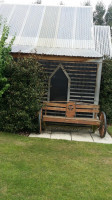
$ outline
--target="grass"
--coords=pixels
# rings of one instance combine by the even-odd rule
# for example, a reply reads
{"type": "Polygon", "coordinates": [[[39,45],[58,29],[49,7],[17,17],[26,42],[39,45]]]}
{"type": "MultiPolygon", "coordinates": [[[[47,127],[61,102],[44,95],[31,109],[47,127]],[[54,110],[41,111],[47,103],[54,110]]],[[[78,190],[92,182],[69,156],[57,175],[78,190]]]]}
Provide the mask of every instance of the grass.
{"type": "Polygon", "coordinates": [[[112,145],[90,143],[76,142],[56,140],[52,140],[35,138],[29,138],[13,134],[0,133],[0,199],[3,200],[108,200],[112,199],[112,145]]]}
{"type": "Polygon", "coordinates": [[[112,125],[110,126],[108,126],[108,132],[112,137],[112,125]]]}

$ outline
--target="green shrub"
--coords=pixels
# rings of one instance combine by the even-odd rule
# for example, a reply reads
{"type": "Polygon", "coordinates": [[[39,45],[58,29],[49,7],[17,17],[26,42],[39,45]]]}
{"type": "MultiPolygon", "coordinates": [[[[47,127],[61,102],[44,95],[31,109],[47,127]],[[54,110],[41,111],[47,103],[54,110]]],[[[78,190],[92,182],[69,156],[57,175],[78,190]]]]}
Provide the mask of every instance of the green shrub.
{"type": "Polygon", "coordinates": [[[7,41],[9,33],[9,28],[6,24],[6,23],[2,22],[0,18],[0,29],[2,24],[3,23],[3,26],[2,35],[0,39],[0,98],[1,98],[5,91],[8,89],[9,85],[7,81],[7,78],[5,76],[4,71],[7,65],[9,65],[12,59],[12,56],[10,54],[12,45],[14,41],[15,37],[12,38],[8,44],[7,44],[6,40],[7,41]]]}
{"type": "Polygon", "coordinates": [[[23,131],[25,132],[38,131],[38,122],[37,113],[40,109],[43,95],[44,95],[45,89],[44,83],[45,77],[44,71],[42,65],[37,62],[36,58],[22,58],[18,57],[17,62],[15,61],[11,61],[13,62],[9,65],[8,65],[5,71],[5,74],[7,78],[10,85],[9,89],[8,89],[0,100],[0,127],[2,131],[18,132],[23,131]]]}
{"type": "Polygon", "coordinates": [[[102,76],[101,83],[100,98],[100,102],[101,110],[103,110],[106,114],[107,118],[107,122],[110,123],[112,123],[112,59],[108,58],[107,58],[103,61],[103,65],[102,76]]]}

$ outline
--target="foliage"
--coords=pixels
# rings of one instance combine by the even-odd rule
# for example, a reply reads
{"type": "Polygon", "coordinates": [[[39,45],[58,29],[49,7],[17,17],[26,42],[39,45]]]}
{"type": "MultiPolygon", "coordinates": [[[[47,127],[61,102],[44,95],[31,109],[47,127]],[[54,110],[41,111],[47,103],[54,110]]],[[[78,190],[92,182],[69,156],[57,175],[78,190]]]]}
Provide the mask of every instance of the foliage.
{"type": "Polygon", "coordinates": [[[108,126],[108,132],[112,137],[112,125],[110,126],[108,126]]]}
{"type": "Polygon", "coordinates": [[[105,16],[105,20],[107,26],[108,24],[111,28],[111,36],[112,34],[112,3],[111,3],[108,8],[107,12],[105,16]]]}
{"type": "Polygon", "coordinates": [[[91,4],[89,0],[88,0],[84,2],[83,5],[84,6],[91,6],[91,4]]]}
{"type": "Polygon", "coordinates": [[[26,131],[38,131],[38,119],[37,112],[40,110],[42,98],[44,94],[45,90],[44,82],[45,78],[45,74],[43,70],[43,67],[37,62],[36,58],[21,58],[19,57],[17,61],[12,61],[12,63],[11,64],[7,66],[5,73],[7,78],[10,85],[9,89],[7,91],[3,96],[0,103],[0,124],[1,130],[13,132],[26,131]]]}
{"type": "Polygon", "coordinates": [[[33,3],[36,4],[41,4],[43,2],[41,0],[37,0],[33,3]]]}
{"type": "Polygon", "coordinates": [[[112,26],[112,2],[109,6],[106,14],[105,17],[106,24],[110,26],[111,28],[112,26]]]}
{"type": "Polygon", "coordinates": [[[94,24],[99,25],[104,25],[105,21],[104,19],[104,15],[106,11],[105,7],[101,1],[97,3],[95,9],[94,14],[93,12],[93,16],[94,24]]]}
{"type": "Polygon", "coordinates": [[[100,100],[101,110],[102,110],[106,113],[107,117],[108,123],[112,123],[112,59],[108,58],[106,58],[103,63],[102,77],[101,84],[100,100]]]}
{"type": "Polygon", "coordinates": [[[60,5],[64,5],[63,1],[59,1],[61,2],[59,3],[60,5]]]}
{"type": "Polygon", "coordinates": [[[14,36],[8,44],[6,43],[8,42],[6,42],[8,38],[9,32],[9,28],[5,22],[2,27],[2,22],[1,20],[0,26],[1,30],[3,27],[2,34],[0,41],[0,99],[4,93],[8,88],[9,87],[9,83],[7,82],[7,78],[5,76],[4,71],[7,65],[9,65],[12,59],[11,55],[10,54],[12,45],[14,41],[15,37],[14,36]]]}

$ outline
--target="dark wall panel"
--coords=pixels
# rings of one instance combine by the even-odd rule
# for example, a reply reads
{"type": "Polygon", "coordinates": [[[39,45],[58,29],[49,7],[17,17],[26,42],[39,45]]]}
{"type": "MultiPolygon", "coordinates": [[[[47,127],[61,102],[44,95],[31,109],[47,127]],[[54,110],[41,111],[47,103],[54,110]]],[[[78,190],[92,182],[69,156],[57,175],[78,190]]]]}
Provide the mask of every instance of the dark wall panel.
{"type": "MultiPolygon", "coordinates": [[[[67,62],[51,61],[50,61],[40,60],[40,63],[43,65],[48,76],[48,78],[59,65],[60,64],[62,65],[68,74],[71,80],[70,89],[70,101],[84,102],[87,103],[94,103],[95,90],[96,84],[97,64],[91,63],[67,62]]],[[[46,94],[44,98],[44,101],[47,101],[48,93],[48,86],[46,89],[46,94]]],[[[46,85],[49,83],[45,83],[46,85]]]]}

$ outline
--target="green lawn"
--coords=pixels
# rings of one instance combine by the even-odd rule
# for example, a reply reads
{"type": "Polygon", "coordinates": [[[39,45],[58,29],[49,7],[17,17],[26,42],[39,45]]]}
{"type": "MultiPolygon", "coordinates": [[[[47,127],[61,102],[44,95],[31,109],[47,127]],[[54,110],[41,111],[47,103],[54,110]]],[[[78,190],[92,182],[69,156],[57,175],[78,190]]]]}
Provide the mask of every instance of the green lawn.
{"type": "Polygon", "coordinates": [[[108,132],[112,137],[112,126],[108,126],[108,132]]]}
{"type": "Polygon", "coordinates": [[[89,143],[54,140],[32,138],[11,134],[0,133],[0,200],[108,200],[112,200],[112,145],[89,143]]]}

